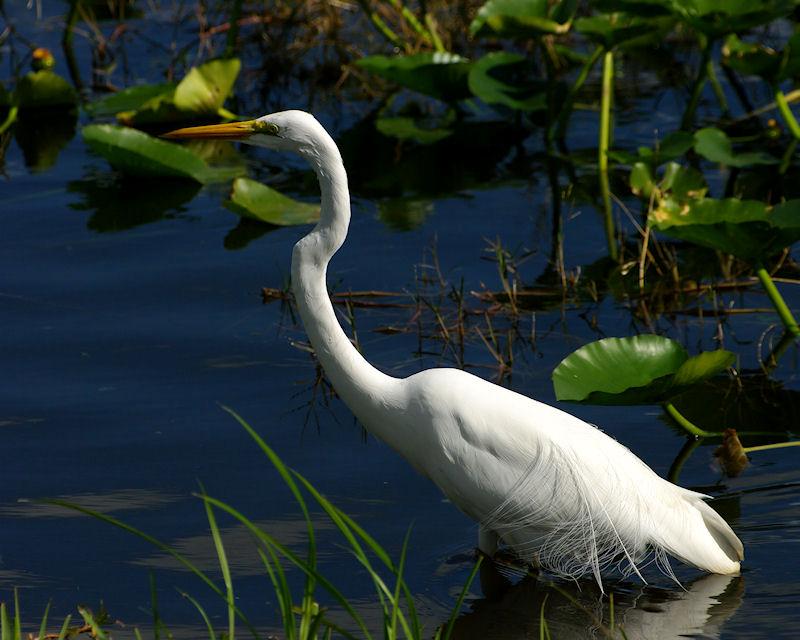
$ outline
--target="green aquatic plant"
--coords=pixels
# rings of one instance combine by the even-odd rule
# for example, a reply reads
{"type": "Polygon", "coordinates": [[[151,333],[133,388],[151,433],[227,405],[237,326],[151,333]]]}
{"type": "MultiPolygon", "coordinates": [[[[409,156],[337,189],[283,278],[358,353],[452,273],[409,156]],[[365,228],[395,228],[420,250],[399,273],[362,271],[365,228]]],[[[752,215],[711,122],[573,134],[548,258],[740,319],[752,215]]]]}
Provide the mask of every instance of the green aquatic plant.
{"type": "MultiPolygon", "coordinates": [[[[168,544],[115,518],[76,504],[54,499],[46,502],[86,514],[141,538],[172,557],[197,577],[223,601],[227,614],[227,639],[235,639],[237,621],[242,622],[254,639],[261,637],[249,619],[236,603],[233,581],[222,534],[217,521],[217,513],[224,513],[242,525],[251,533],[266,574],[274,591],[286,640],[317,640],[337,635],[347,638],[363,637],[367,640],[377,637],[392,640],[402,637],[412,640],[431,638],[431,632],[422,626],[413,595],[404,577],[410,532],[406,534],[398,560],[393,560],[385,549],[356,522],[327,499],[302,475],[286,466],[277,454],[251,426],[230,409],[226,409],[250,436],[271,464],[295,499],[306,525],[307,549],[305,556],[298,554],[234,507],[207,494],[202,487],[196,496],[203,502],[223,580],[221,586],[182,553],[168,544]],[[380,633],[371,628],[356,607],[317,566],[318,544],[311,514],[312,503],[321,508],[344,539],[346,547],[372,581],[382,617],[380,633]],[[328,618],[328,609],[319,602],[319,590],[345,611],[356,632],[328,618]],[[286,570],[287,564],[300,572],[304,580],[299,600],[293,591],[286,570]]],[[[469,589],[481,566],[482,558],[479,558],[457,598],[448,621],[436,629],[433,635],[434,640],[449,640],[469,589]]],[[[198,611],[212,640],[218,637],[205,608],[195,597],[184,594],[198,611]]],[[[8,640],[19,640],[12,635],[8,640]]]]}

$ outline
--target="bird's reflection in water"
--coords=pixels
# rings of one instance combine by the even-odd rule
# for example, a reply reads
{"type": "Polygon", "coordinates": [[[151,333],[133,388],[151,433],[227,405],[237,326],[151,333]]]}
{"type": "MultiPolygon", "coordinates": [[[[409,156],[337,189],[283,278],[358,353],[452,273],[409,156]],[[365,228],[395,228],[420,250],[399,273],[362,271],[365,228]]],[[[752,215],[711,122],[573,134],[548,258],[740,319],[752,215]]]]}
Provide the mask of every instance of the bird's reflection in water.
{"type": "Polygon", "coordinates": [[[718,638],[724,624],[741,605],[745,582],[739,576],[705,575],[689,583],[669,589],[643,586],[622,582],[606,590],[614,593],[614,623],[624,630],[624,634],[610,632],[609,599],[602,597],[596,583],[588,581],[578,583],[560,582],[556,585],[531,575],[514,584],[499,572],[494,562],[484,561],[480,577],[484,598],[474,602],[469,613],[462,615],[456,622],[452,637],[458,640],[519,640],[540,637],[540,615],[542,611],[551,637],[560,640],[611,637],[632,640],[668,640],[689,637],[718,638]]]}

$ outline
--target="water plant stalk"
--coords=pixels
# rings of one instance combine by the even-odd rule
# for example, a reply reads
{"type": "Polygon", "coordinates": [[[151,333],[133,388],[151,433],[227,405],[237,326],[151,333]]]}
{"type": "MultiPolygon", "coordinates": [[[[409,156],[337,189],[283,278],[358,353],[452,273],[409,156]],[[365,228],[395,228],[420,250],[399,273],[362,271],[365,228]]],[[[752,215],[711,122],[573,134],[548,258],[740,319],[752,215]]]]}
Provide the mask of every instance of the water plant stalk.
{"type": "Polygon", "coordinates": [[[763,264],[756,264],[756,273],[771,302],[776,310],[787,331],[791,333],[794,337],[800,336],[800,328],[791,311],[775,285],[769,273],[763,264]]]}
{"type": "Polygon", "coordinates": [[[663,406],[667,413],[684,429],[689,433],[697,438],[714,437],[718,437],[722,434],[707,431],[700,428],[695,425],[679,412],[677,408],[670,402],[666,402],[663,406]]]}
{"type": "Polygon", "coordinates": [[[575,98],[583,86],[589,74],[605,50],[602,45],[598,45],[584,64],[567,93],[555,124],[550,126],[547,133],[548,141],[564,138],[569,120],[573,111],[575,98]]]}
{"type": "Polygon", "coordinates": [[[791,441],[787,442],[784,442],[761,445],[749,447],[743,447],[742,450],[746,453],[768,450],[783,448],[789,447],[800,446],[800,441],[791,441]]]}
{"type": "Polygon", "coordinates": [[[800,139],[800,125],[791,110],[788,103],[786,96],[780,88],[776,87],[774,91],[775,100],[782,117],[788,127],[794,138],[800,139]]]}
{"type": "Polygon", "coordinates": [[[369,18],[375,28],[394,46],[408,51],[409,47],[386,23],[376,12],[372,10],[369,0],[359,0],[359,4],[364,12],[369,18]]]}
{"type": "Polygon", "coordinates": [[[614,55],[612,50],[606,50],[603,62],[602,89],[598,154],[598,169],[601,193],[603,202],[605,229],[609,255],[613,260],[617,260],[618,254],[612,208],[608,171],[608,152],[611,136],[611,113],[613,94],[614,72],[614,55]]]}
{"type": "Polygon", "coordinates": [[[716,73],[716,72],[713,60],[709,59],[707,65],[706,74],[708,78],[715,95],[720,106],[723,117],[728,117],[730,113],[729,105],[723,88],[716,73]]]}
{"type": "Polygon", "coordinates": [[[689,99],[681,121],[681,129],[686,130],[691,130],[696,110],[706,81],[708,77],[709,67],[711,63],[711,56],[714,43],[713,39],[701,37],[702,49],[702,56],[697,76],[693,84],[689,99]]]}

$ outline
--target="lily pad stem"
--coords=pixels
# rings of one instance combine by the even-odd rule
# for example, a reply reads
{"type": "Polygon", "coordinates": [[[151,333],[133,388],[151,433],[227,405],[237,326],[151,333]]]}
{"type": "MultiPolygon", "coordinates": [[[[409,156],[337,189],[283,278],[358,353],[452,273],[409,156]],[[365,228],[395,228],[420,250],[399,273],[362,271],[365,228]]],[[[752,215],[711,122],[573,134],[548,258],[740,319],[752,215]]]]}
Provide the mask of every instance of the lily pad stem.
{"type": "Polygon", "coordinates": [[[609,255],[613,260],[617,260],[618,255],[615,237],[615,229],[612,211],[608,171],[608,152],[611,136],[611,114],[614,80],[614,55],[612,50],[606,50],[603,62],[602,87],[598,157],[598,171],[604,211],[605,227],[609,255]]]}
{"type": "Polygon", "coordinates": [[[680,413],[674,405],[670,402],[666,402],[663,406],[667,413],[684,429],[690,434],[698,438],[713,437],[717,437],[721,434],[703,430],[695,425],[680,413]]]}
{"type": "Polygon", "coordinates": [[[721,109],[723,117],[728,117],[730,113],[729,105],[723,88],[716,73],[713,60],[709,59],[707,63],[707,69],[706,73],[721,109]]]}
{"type": "Polygon", "coordinates": [[[604,52],[604,46],[598,45],[584,64],[565,97],[557,119],[555,125],[548,129],[548,139],[551,141],[555,139],[562,139],[565,135],[566,128],[573,111],[575,97],[581,89],[594,66],[604,52]]]}
{"type": "Polygon", "coordinates": [[[774,449],[797,446],[800,446],[800,441],[790,441],[786,442],[774,443],[763,445],[748,447],[743,447],[743,452],[748,453],[774,449]]]}
{"type": "Polygon", "coordinates": [[[710,38],[703,37],[704,43],[701,62],[698,69],[698,74],[692,87],[689,101],[682,117],[681,126],[681,130],[691,130],[696,110],[706,82],[711,61],[711,56],[714,40],[710,38]]]}
{"type": "Polygon", "coordinates": [[[800,328],[783,298],[776,287],[770,275],[764,266],[760,263],[756,265],[756,273],[769,298],[776,310],[787,331],[791,332],[795,336],[800,336],[800,328]]]}
{"type": "Polygon", "coordinates": [[[369,0],[359,0],[359,4],[364,12],[369,18],[375,27],[393,46],[407,50],[409,49],[408,45],[396,34],[376,12],[372,10],[369,0]]]}
{"type": "Polygon", "coordinates": [[[791,110],[786,97],[781,88],[775,87],[775,99],[779,110],[785,122],[789,128],[792,134],[796,139],[800,139],[800,125],[791,110]]]}
{"type": "Polygon", "coordinates": [[[12,124],[16,121],[18,113],[18,106],[13,104],[10,108],[6,118],[0,126],[0,134],[4,133],[12,124]]]}

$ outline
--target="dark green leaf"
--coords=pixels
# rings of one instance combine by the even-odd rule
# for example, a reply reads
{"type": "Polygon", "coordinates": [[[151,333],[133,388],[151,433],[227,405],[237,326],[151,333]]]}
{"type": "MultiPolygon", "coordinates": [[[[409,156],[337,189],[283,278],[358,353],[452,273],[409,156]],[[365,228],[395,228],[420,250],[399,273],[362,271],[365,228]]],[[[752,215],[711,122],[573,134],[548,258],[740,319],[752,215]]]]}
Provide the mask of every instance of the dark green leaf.
{"type": "Polygon", "coordinates": [[[92,150],[105,158],[115,168],[125,173],[136,176],[163,177],[172,177],[189,179],[202,183],[225,180],[242,171],[238,169],[212,169],[200,158],[187,149],[179,145],[161,140],[134,129],[112,125],[87,125],[82,131],[83,138],[92,150]]]}
{"type": "Polygon", "coordinates": [[[376,55],[364,57],[357,61],[357,65],[378,76],[401,86],[447,102],[453,102],[471,97],[467,81],[471,64],[468,60],[453,53],[436,53],[424,53],[406,56],[391,56],[376,55]]]}
{"type": "Polygon", "coordinates": [[[148,101],[158,96],[173,95],[176,85],[172,83],[163,84],[143,85],[134,86],[109,95],[90,104],[87,108],[94,117],[102,117],[113,116],[120,112],[138,110],[148,101]]]}
{"type": "Polygon", "coordinates": [[[726,351],[707,352],[689,359],[685,350],[675,341],[655,335],[643,335],[629,338],[608,338],[585,345],[564,359],[554,370],[552,377],[557,399],[594,404],[626,405],[664,402],[696,383],[714,376],[730,366],[734,356],[726,351]]]}
{"type": "Polygon", "coordinates": [[[50,70],[41,70],[27,73],[18,83],[13,96],[15,102],[21,109],[34,108],[73,106],[77,105],[77,94],[74,88],[63,78],[50,70]]]}
{"type": "Polygon", "coordinates": [[[175,90],[174,97],[175,106],[182,111],[196,114],[213,115],[220,109],[231,92],[241,67],[241,61],[237,58],[229,58],[210,61],[197,67],[193,67],[178,84],[175,90]]]}
{"type": "Polygon", "coordinates": [[[494,52],[488,54],[476,62],[469,74],[469,87],[474,94],[488,104],[498,104],[524,111],[544,110],[547,105],[547,87],[545,82],[533,79],[533,70],[529,61],[523,55],[507,52],[494,52]]]}
{"type": "Polygon", "coordinates": [[[234,180],[230,198],[225,204],[229,209],[241,216],[275,225],[285,226],[311,223],[319,220],[319,206],[298,201],[288,197],[271,188],[256,181],[245,177],[241,177],[234,180]]]}
{"type": "Polygon", "coordinates": [[[445,128],[427,128],[420,126],[417,120],[413,117],[401,116],[394,117],[379,117],[375,124],[378,131],[385,136],[396,138],[400,140],[412,140],[422,144],[431,144],[448,137],[453,134],[453,130],[445,128]]]}
{"type": "Polygon", "coordinates": [[[481,8],[470,26],[471,35],[494,35],[502,37],[512,37],[527,38],[540,36],[544,34],[555,34],[566,33],[570,27],[570,23],[575,11],[576,4],[573,0],[552,3],[547,0],[489,0],[481,8]]]}
{"type": "Polygon", "coordinates": [[[673,11],[684,22],[709,37],[718,38],[734,32],[738,33],[773,21],[789,14],[795,7],[795,0],[726,0],[722,2],[718,0],[670,0],[673,11]]]}
{"type": "Polygon", "coordinates": [[[637,19],[623,18],[616,14],[611,15],[599,15],[575,20],[575,30],[608,49],[611,49],[624,43],[657,31],[661,26],[655,22],[637,19]]]}
{"type": "Polygon", "coordinates": [[[744,167],[754,165],[763,165],[776,164],[780,161],[766,152],[750,152],[735,154],[730,140],[724,132],[717,128],[710,127],[699,130],[695,134],[695,140],[694,147],[696,152],[711,161],[734,167],[744,167]]]}
{"type": "Polygon", "coordinates": [[[800,239],[800,200],[793,200],[771,207],[759,201],[731,199],[703,199],[683,201],[666,197],[651,214],[651,222],[657,229],[675,237],[700,245],[735,255],[740,258],[752,261],[760,260],[775,254],[800,239]]]}

